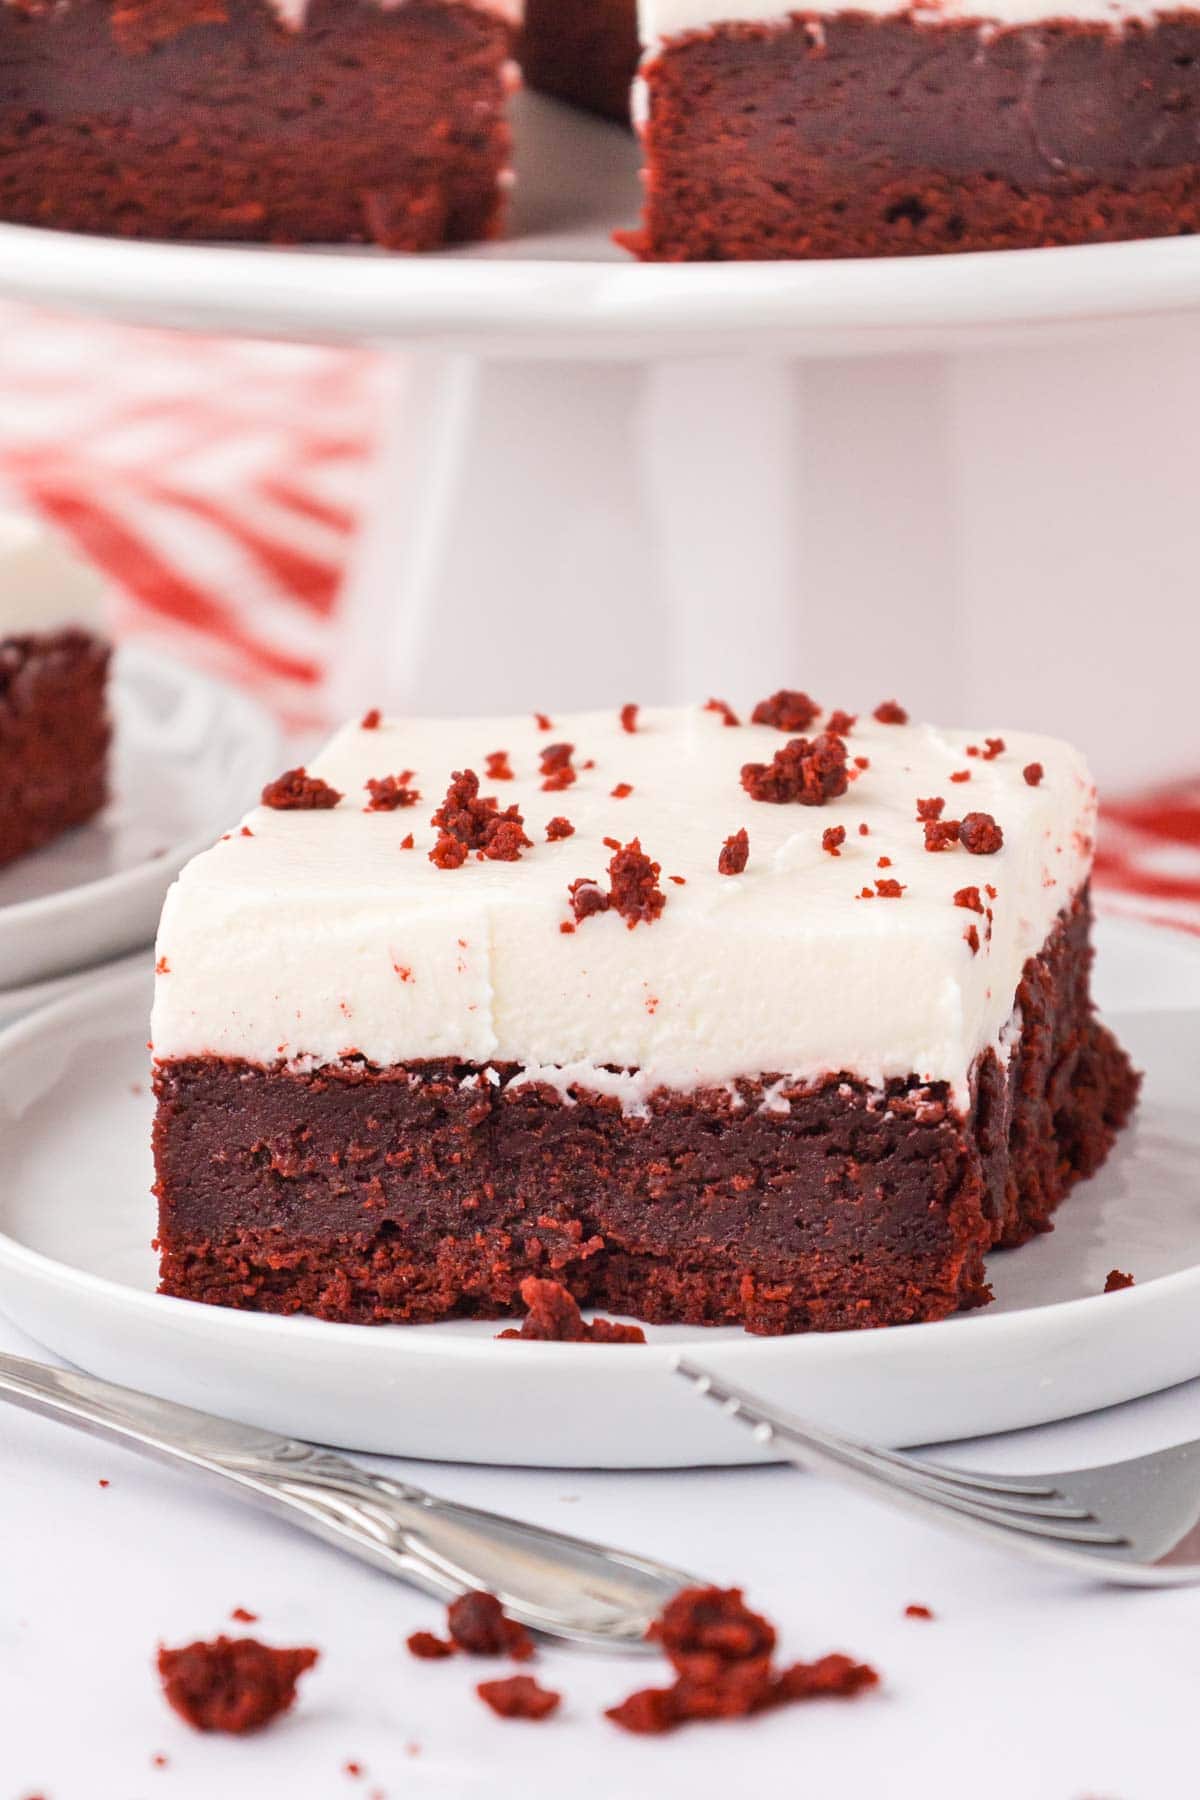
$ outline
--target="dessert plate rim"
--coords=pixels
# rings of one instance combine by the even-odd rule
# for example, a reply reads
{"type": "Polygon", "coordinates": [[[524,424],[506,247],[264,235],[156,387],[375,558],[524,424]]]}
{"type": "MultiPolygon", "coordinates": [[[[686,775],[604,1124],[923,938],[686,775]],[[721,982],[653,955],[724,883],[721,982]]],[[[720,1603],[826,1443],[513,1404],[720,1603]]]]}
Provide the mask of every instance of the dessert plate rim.
{"type": "MultiPolygon", "coordinates": [[[[813,1413],[832,1424],[864,1431],[863,1400],[872,1384],[892,1385],[891,1424],[867,1399],[867,1434],[897,1443],[952,1439],[1032,1425],[1114,1404],[1200,1374],[1200,1345],[1186,1325],[1200,1295],[1200,1259],[1111,1296],[1100,1292],[885,1330],[756,1339],[734,1331],[681,1333],[658,1327],[647,1346],[493,1343],[497,1322],[371,1327],[228,1311],[170,1298],[51,1255],[13,1234],[10,1214],[0,1217],[0,1309],[39,1343],[102,1376],[288,1433],[360,1450],[440,1459],[553,1466],[648,1467],[765,1460],[746,1435],[729,1431],[669,1376],[670,1352],[685,1341],[695,1357],[799,1411],[811,1391],[813,1413]],[[1013,1393],[971,1404],[970,1382],[1000,1363],[1013,1377],[1013,1393]],[[577,1421],[548,1432],[536,1422],[573,1399],[590,1403],[596,1431],[577,1421]]],[[[8,1132],[21,1134],[22,1090],[34,1100],[58,1093],[82,1033],[142,1040],[151,969],[149,957],[141,968],[116,973],[0,1031],[0,1177],[8,1132]]],[[[1191,1005],[1127,1014],[1126,1023],[1169,1020],[1200,1038],[1200,949],[1179,937],[1180,972],[1194,994],[1191,1005]]],[[[1162,930],[1122,920],[1117,929],[1131,953],[1162,930]]],[[[1109,955],[1117,939],[1101,925],[1109,955]]],[[[1200,1157],[1200,1117],[1193,1148],[1200,1157]]]]}

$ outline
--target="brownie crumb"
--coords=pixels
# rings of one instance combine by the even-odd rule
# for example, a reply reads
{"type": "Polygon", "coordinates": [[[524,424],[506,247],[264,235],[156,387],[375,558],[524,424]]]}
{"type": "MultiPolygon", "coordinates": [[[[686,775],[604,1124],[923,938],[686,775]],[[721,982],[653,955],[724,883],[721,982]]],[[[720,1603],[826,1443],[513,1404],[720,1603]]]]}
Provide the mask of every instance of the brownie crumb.
{"type": "Polygon", "coordinates": [[[1109,1293],[1131,1288],[1136,1284],[1133,1275],[1114,1269],[1107,1274],[1103,1292],[1109,1293]]]}
{"type": "Polygon", "coordinates": [[[584,877],[572,882],[568,889],[570,903],[576,922],[581,922],[589,916],[608,911],[610,904],[610,898],[593,879],[584,877]]]}
{"type": "Polygon", "coordinates": [[[875,710],[873,715],[876,721],[888,725],[902,726],[907,724],[909,715],[906,710],[893,699],[881,703],[875,710]]]}
{"type": "Polygon", "coordinates": [[[841,709],[836,709],[830,713],[824,729],[831,734],[843,737],[849,735],[853,730],[857,722],[857,715],[852,715],[841,709]]]}
{"type": "Polygon", "coordinates": [[[923,799],[919,797],[916,802],[916,815],[918,822],[938,821],[941,817],[946,803],[944,797],[932,797],[923,799]]]}
{"type": "Polygon", "coordinates": [[[953,901],[955,906],[973,911],[980,914],[985,911],[978,886],[966,886],[956,891],[953,897],[953,901]]]}
{"type": "Polygon", "coordinates": [[[424,1630],[411,1633],[406,1641],[406,1646],[411,1655],[422,1660],[440,1660],[453,1656],[455,1652],[455,1643],[424,1630]]]}
{"type": "Polygon", "coordinates": [[[382,715],[379,708],[371,708],[364,715],[360,723],[360,730],[374,730],[378,728],[381,722],[382,715]]]}
{"type": "Polygon", "coordinates": [[[627,797],[634,791],[632,785],[627,782],[621,781],[611,791],[611,798],[622,799],[627,797]]]}
{"type": "Polygon", "coordinates": [[[972,812],[965,815],[959,827],[959,840],[968,853],[975,855],[989,855],[999,851],[1003,843],[1003,833],[993,816],[986,812],[972,812]]]}
{"type": "Polygon", "coordinates": [[[500,1717],[537,1720],[547,1717],[557,1709],[562,1698],[559,1693],[542,1687],[535,1679],[527,1675],[517,1675],[502,1679],[478,1684],[476,1690],[481,1699],[500,1717]]]}
{"type": "Polygon", "coordinates": [[[310,777],[302,766],[287,771],[274,781],[263,787],[260,801],[264,806],[277,810],[326,810],[337,806],[343,795],[319,777],[310,777]]]}
{"type": "Polygon", "coordinates": [[[822,835],[822,850],[835,857],[840,855],[840,850],[845,841],[846,831],[844,826],[839,825],[825,829],[822,835]]]}
{"type": "Polygon", "coordinates": [[[609,904],[625,919],[628,928],[632,929],[640,923],[652,924],[662,914],[667,898],[657,883],[662,868],[642,851],[639,838],[615,851],[608,867],[610,882],[609,904]]]}
{"type": "Polygon", "coordinates": [[[444,800],[429,822],[440,832],[429,859],[440,869],[461,867],[469,850],[474,850],[480,857],[500,861],[516,861],[531,842],[523,830],[523,817],[515,804],[501,812],[494,797],[479,798],[479,779],[473,770],[454,772],[444,800]]]}
{"type": "Polygon", "coordinates": [[[273,1649],[251,1638],[231,1639],[221,1636],[211,1642],[196,1642],[176,1650],[160,1647],[156,1663],[168,1703],[189,1724],[199,1730],[238,1734],[261,1728],[293,1705],[298,1678],[318,1661],[318,1652],[310,1647],[273,1649]]]}
{"type": "Polygon", "coordinates": [[[1023,770],[1023,777],[1027,785],[1034,787],[1039,786],[1044,776],[1044,769],[1042,763],[1034,761],[1025,766],[1023,770]]]}
{"type": "Polygon", "coordinates": [[[525,1627],[507,1617],[498,1598],[490,1592],[471,1590],[451,1602],[447,1610],[447,1627],[454,1646],[468,1654],[485,1657],[507,1655],[518,1661],[529,1661],[535,1654],[534,1642],[525,1627]]]}
{"type": "Polygon", "coordinates": [[[622,1324],[602,1317],[586,1323],[573,1296],[559,1282],[527,1276],[520,1285],[521,1298],[527,1309],[527,1317],[519,1328],[510,1328],[497,1334],[498,1340],[619,1343],[646,1343],[645,1334],[640,1326],[622,1324]]]}
{"type": "Polygon", "coordinates": [[[364,787],[371,797],[365,810],[369,812],[391,811],[412,806],[421,798],[419,791],[407,785],[414,772],[406,769],[398,775],[368,780],[364,787]]]}
{"type": "Polygon", "coordinates": [[[821,712],[821,707],[804,692],[791,690],[778,690],[775,694],[757,704],[752,711],[752,722],[773,727],[791,734],[805,732],[821,712]]]}
{"type": "Polygon", "coordinates": [[[621,707],[619,716],[622,729],[626,732],[631,734],[637,731],[637,719],[640,708],[636,703],[627,703],[621,707]]]}
{"type": "Polygon", "coordinates": [[[258,1614],[241,1606],[237,1606],[232,1611],[230,1616],[232,1620],[242,1623],[253,1623],[258,1622],[258,1614]]]}
{"type": "Polygon", "coordinates": [[[485,754],[485,773],[487,778],[491,780],[511,780],[515,779],[506,749],[485,754]]]}
{"type": "Polygon", "coordinates": [[[823,805],[847,791],[846,745],[841,738],[825,733],[810,741],[802,737],[793,739],[776,752],[771,764],[749,763],[741,768],[741,785],[752,799],[775,804],[794,802],[805,805],[823,805]]]}
{"type": "Polygon", "coordinates": [[[718,857],[718,872],[723,875],[740,875],[746,868],[749,855],[749,840],[746,828],[742,828],[725,840],[718,857]]]}
{"type": "Polygon", "coordinates": [[[904,1616],[910,1619],[928,1621],[932,1621],[935,1616],[930,1608],[923,1604],[911,1603],[904,1609],[904,1616]]]}
{"type": "Polygon", "coordinates": [[[573,825],[566,817],[560,815],[552,818],[548,823],[546,829],[546,835],[547,841],[557,841],[565,839],[573,835],[575,829],[573,825]]]}
{"type": "Polygon", "coordinates": [[[959,840],[960,824],[959,820],[928,819],[924,823],[924,848],[927,852],[938,853],[953,849],[959,840]]]}
{"type": "Polygon", "coordinates": [[[705,704],[703,709],[716,713],[721,717],[723,725],[727,727],[736,727],[740,725],[740,721],[737,715],[725,701],[715,698],[710,698],[705,704]]]}

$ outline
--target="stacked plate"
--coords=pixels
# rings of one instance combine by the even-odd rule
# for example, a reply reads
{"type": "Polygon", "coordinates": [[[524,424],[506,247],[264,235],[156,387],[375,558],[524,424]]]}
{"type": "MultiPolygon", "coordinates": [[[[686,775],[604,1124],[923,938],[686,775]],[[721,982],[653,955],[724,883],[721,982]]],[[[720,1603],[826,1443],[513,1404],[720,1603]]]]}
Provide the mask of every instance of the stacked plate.
{"type": "Polygon", "coordinates": [[[280,742],[275,725],[251,699],[143,647],[131,646],[117,650],[109,696],[115,729],[111,802],[97,820],[0,872],[0,1026],[96,980],[121,964],[147,961],[163,896],[183,863],[208,844],[254,801],[265,779],[279,770],[280,742]]]}

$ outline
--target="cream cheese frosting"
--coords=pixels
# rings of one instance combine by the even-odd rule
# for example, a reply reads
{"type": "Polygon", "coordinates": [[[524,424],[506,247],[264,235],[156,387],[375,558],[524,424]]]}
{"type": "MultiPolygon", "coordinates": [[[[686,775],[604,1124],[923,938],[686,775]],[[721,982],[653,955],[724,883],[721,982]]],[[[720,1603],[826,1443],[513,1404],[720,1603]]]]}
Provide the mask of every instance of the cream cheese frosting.
{"type": "Polygon", "coordinates": [[[639,0],[639,22],[642,44],[653,47],[679,35],[730,23],[785,24],[791,18],[819,20],[839,11],[885,16],[908,15],[932,23],[966,19],[1006,26],[1031,24],[1068,16],[1072,21],[1110,24],[1117,28],[1126,20],[1149,20],[1171,9],[1143,0],[1073,0],[1067,9],[1051,0],[932,0],[926,5],[902,5],[893,0],[854,0],[854,5],[787,9],[764,4],[764,0],[639,0]]]}
{"type": "Polygon", "coordinates": [[[0,637],[37,634],[75,625],[92,630],[102,625],[104,583],[98,572],[75,555],[53,530],[34,517],[15,513],[0,513],[0,637]]]}
{"type": "Polygon", "coordinates": [[[385,721],[375,730],[349,724],[308,767],[344,795],[331,811],[279,811],[261,807],[185,869],[169,893],[161,920],[152,1037],[158,1060],[214,1055],[269,1065],[323,1066],[353,1053],[381,1066],[430,1058],[518,1065],[525,1078],[604,1082],[628,1106],[659,1084],[686,1089],[769,1072],[808,1082],[839,1071],[873,1085],[907,1075],[949,1083],[963,1104],[974,1060],[989,1045],[1005,1056],[1020,972],[1089,875],[1096,794],[1080,753],[1055,739],[1008,733],[1000,756],[967,755],[981,734],[918,724],[888,725],[862,714],[846,741],[851,756],[867,759],[845,795],[819,807],[754,801],[740,785],[742,764],[770,761],[789,735],[768,726],[727,727],[713,710],[642,708],[630,734],[615,710],[560,717],[544,732],[533,718],[385,721]],[[429,822],[454,770],[478,770],[483,792],[520,808],[533,845],[515,862],[476,861],[443,871],[428,859],[437,834],[429,822]],[[613,910],[572,923],[567,887],[580,876],[607,883],[608,839],[635,839],[661,865],[662,915],[632,928],[613,910]],[[944,796],[947,818],[989,811],[1004,830],[1004,846],[994,855],[926,851],[916,800],[944,796]],[[410,770],[421,801],[400,811],[366,812],[366,781],[410,770]],[[561,792],[543,792],[539,752],[562,741],[574,745],[578,781],[561,792]],[[750,858],[742,875],[717,873],[722,841],[745,827],[750,858]],[[994,886],[992,925],[953,901],[959,888],[994,886]],[[487,781],[485,757],[506,750],[516,779],[487,781]],[[824,830],[841,824],[847,835],[836,858],[821,847],[824,830]],[[860,898],[878,880],[901,882],[900,898],[860,898]],[[546,824],[563,814],[575,834],[548,843],[546,824]],[[1036,787],[1021,772],[1036,761],[1045,771],[1036,787]],[[977,954],[965,938],[972,924],[981,932],[977,954]]]}

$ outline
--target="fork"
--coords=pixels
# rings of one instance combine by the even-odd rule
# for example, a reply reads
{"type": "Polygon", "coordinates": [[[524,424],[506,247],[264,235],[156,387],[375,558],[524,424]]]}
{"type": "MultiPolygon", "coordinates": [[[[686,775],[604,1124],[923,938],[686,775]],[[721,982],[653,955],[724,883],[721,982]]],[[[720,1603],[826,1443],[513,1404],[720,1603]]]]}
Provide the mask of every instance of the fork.
{"type": "Polygon", "coordinates": [[[750,1429],[760,1444],[778,1449],[786,1459],[914,1514],[1000,1546],[1108,1582],[1140,1587],[1168,1587],[1200,1583],[1200,1442],[1192,1442],[1136,1458],[1090,1468],[1017,1477],[959,1469],[911,1455],[882,1449],[803,1421],[718,1378],[684,1355],[675,1355],[671,1365],[701,1395],[750,1429]]]}

